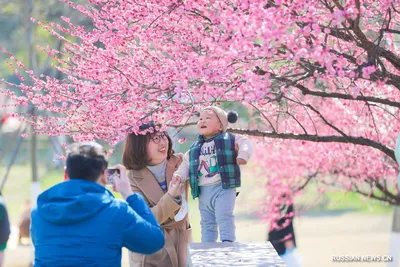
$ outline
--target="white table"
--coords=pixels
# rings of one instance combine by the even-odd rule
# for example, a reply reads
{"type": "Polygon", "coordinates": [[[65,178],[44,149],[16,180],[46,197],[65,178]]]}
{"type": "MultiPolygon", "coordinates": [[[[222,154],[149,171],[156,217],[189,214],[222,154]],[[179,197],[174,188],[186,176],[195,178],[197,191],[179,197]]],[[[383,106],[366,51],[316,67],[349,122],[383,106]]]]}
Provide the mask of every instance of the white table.
{"type": "Polygon", "coordinates": [[[270,267],[274,266],[286,266],[273,247],[270,242],[256,243],[227,243],[214,242],[210,243],[189,243],[189,249],[188,266],[200,267],[207,266],[219,267],[220,266],[266,266],[270,267]]]}

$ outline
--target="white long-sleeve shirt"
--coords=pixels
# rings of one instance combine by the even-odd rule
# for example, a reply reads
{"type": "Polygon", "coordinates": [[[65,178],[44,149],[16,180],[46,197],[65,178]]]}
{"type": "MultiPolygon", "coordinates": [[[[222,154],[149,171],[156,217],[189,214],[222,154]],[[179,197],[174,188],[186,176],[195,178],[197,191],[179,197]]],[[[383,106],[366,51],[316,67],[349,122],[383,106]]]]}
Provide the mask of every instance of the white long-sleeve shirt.
{"type": "MultiPolygon", "coordinates": [[[[206,142],[202,145],[199,158],[199,167],[198,171],[199,181],[199,186],[212,185],[220,182],[221,180],[220,174],[218,172],[218,168],[217,157],[215,149],[215,145],[214,141],[209,141],[211,142],[206,142]]],[[[252,141],[247,137],[242,135],[234,134],[235,138],[235,145],[238,145],[238,154],[237,158],[240,158],[246,161],[248,161],[252,154],[253,148],[252,141]]],[[[185,153],[183,161],[174,175],[179,175],[185,180],[187,180],[189,176],[189,151],[185,153]]]]}

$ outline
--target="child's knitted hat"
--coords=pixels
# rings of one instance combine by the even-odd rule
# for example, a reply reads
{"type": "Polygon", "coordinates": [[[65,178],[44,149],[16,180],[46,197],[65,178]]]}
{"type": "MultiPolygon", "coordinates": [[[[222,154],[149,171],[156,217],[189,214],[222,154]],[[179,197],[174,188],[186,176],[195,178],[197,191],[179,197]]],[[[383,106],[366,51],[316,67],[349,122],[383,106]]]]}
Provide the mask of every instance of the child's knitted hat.
{"type": "Polygon", "coordinates": [[[233,111],[226,112],[222,109],[218,107],[214,106],[210,106],[205,108],[201,111],[209,110],[212,110],[217,116],[221,122],[223,127],[223,131],[225,131],[227,130],[228,122],[230,123],[234,123],[237,121],[238,117],[238,116],[237,112],[233,111]]]}

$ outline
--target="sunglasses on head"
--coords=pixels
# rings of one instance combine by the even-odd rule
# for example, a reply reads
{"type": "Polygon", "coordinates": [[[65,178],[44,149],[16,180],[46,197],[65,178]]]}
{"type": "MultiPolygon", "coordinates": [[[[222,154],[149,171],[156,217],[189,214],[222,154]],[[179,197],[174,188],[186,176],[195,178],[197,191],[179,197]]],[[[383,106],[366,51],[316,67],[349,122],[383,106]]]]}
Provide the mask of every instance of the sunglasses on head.
{"type": "Polygon", "coordinates": [[[154,122],[152,121],[150,121],[150,122],[142,124],[143,125],[139,126],[139,130],[143,131],[148,129],[151,128],[155,129],[156,126],[154,122]]]}

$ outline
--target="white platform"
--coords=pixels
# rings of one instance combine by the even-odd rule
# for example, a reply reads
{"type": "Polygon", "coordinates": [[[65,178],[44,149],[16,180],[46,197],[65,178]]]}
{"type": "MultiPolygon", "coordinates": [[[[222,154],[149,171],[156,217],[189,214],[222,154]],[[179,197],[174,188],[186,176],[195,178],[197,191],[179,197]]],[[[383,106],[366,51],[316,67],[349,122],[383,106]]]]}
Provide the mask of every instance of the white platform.
{"type": "Polygon", "coordinates": [[[217,242],[213,243],[190,243],[189,246],[190,259],[187,266],[193,266],[197,267],[210,266],[216,267],[223,266],[266,266],[270,267],[274,266],[286,266],[273,247],[269,242],[257,243],[224,243],[217,242]]]}

